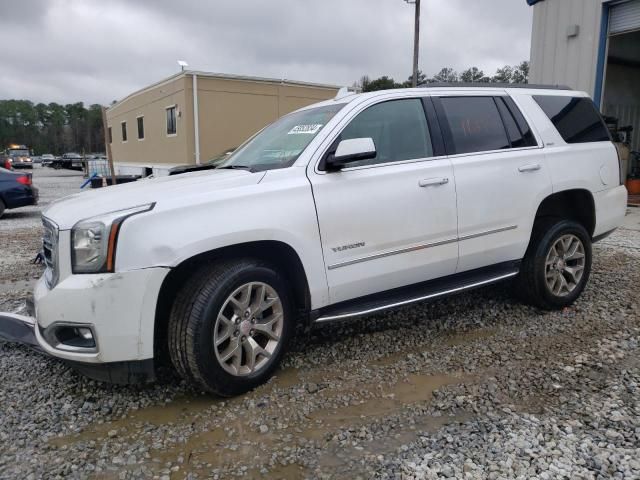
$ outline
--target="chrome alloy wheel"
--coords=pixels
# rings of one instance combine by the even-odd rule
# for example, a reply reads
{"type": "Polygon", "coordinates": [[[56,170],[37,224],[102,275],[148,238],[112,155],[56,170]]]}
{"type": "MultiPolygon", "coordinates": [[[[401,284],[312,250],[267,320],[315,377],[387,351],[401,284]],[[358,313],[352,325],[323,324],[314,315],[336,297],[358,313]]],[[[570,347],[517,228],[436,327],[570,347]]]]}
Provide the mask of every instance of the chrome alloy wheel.
{"type": "Polygon", "coordinates": [[[563,297],[569,295],[579,284],[583,276],[585,265],[585,250],[582,242],[577,236],[570,234],[562,236],[553,244],[546,257],[545,268],[546,284],[552,294],[558,296],[563,297]]]}
{"type": "Polygon", "coordinates": [[[279,344],[282,334],[284,320],[282,303],[276,291],[270,286],[261,282],[252,282],[243,285],[236,289],[225,301],[217,317],[213,335],[214,349],[218,362],[229,373],[236,376],[245,376],[258,371],[266,367],[279,344]]]}

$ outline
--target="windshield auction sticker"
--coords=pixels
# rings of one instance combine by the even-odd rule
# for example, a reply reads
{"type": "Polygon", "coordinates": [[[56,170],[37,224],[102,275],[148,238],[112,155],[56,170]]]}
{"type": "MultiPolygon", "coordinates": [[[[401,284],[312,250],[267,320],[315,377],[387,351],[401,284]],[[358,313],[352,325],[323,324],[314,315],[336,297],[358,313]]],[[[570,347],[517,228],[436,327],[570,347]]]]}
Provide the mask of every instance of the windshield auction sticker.
{"type": "Polygon", "coordinates": [[[292,128],[288,133],[288,135],[299,134],[315,134],[322,128],[323,124],[309,124],[307,125],[298,125],[292,128]]]}

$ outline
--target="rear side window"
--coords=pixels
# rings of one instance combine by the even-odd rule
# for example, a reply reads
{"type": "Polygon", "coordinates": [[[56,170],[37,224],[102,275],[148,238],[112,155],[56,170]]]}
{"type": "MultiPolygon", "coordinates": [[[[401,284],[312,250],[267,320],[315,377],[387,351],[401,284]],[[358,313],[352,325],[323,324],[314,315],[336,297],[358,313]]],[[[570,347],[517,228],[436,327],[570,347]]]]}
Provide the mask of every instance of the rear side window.
{"type": "Polygon", "coordinates": [[[582,143],[606,141],[610,140],[609,133],[591,99],[584,97],[578,97],[535,95],[534,99],[552,122],[566,143],[582,143]]]}
{"type": "Polygon", "coordinates": [[[519,110],[511,98],[507,97],[495,97],[495,99],[502,117],[512,148],[520,148],[534,146],[538,146],[535,138],[529,126],[519,110]]]}
{"type": "Polygon", "coordinates": [[[508,137],[495,101],[492,97],[481,97],[466,96],[462,97],[441,97],[440,102],[450,130],[453,144],[451,154],[460,154],[505,149],[510,148],[510,142],[508,137]]]}

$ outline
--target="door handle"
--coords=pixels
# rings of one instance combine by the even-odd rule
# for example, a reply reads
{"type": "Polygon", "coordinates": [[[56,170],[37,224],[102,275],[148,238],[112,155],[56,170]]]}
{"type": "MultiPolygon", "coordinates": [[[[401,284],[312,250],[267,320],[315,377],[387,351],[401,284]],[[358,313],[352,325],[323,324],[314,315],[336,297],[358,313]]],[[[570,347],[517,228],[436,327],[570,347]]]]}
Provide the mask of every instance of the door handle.
{"type": "Polygon", "coordinates": [[[529,165],[525,165],[518,168],[518,171],[522,173],[528,172],[537,171],[541,169],[541,165],[539,164],[531,164],[529,165]]]}
{"type": "Polygon", "coordinates": [[[445,177],[440,177],[436,178],[430,178],[421,180],[418,182],[420,187],[438,186],[447,184],[449,181],[449,179],[445,177]]]}

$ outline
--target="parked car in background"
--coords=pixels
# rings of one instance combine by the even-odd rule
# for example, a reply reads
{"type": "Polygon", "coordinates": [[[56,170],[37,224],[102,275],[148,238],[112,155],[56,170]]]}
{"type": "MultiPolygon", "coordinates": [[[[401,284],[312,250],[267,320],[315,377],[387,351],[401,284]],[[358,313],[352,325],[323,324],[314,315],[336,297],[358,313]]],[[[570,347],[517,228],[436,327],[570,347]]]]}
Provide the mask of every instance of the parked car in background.
{"type": "Polygon", "coordinates": [[[30,150],[24,145],[10,145],[5,151],[3,155],[4,161],[0,163],[4,163],[5,167],[9,161],[11,168],[17,169],[24,168],[29,169],[33,168],[33,163],[31,157],[30,150]]]}
{"type": "Polygon", "coordinates": [[[61,156],[62,167],[68,169],[82,169],[83,163],[83,158],[80,154],[74,153],[66,153],[61,156]]]}
{"type": "Polygon", "coordinates": [[[40,161],[43,166],[47,166],[52,164],[55,160],[55,156],[51,154],[44,154],[40,156],[40,161]]]}
{"type": "Polygon", "coordinates": [[[38,190],[32,184],[32,177],[30,173],[29,174],[20,172],[10,171],[0,167],[0,218],[7,209],[12,209],[37,204],[38,196],[38,190]]]}
{"type": "Polygon", "coordinates": [[[221,164],[232,154],[235,149],[228,149],[223,153],[213,158],[208,161],[201,164],[193,164],[179,165],[170,169],[168,175],[176,175],[190,172],[208,170],[215,168],[221,164]]]}
{"type": "Polygon", "coordinates": [[[443,297],[500,281],[513,280],[523,300],[542,309],[562,309],[574,303],[587,285],[592,264],[592,244],[614,231],[624,220],[627,197],[616,149],[592,100],[584,92],[532,86],[522,88],[488,85],[390,90],[343,96],[286,114],[245,143],[215,169],[102,189],[54,202],[43,212],[45,272],[35,287],[33,317],[0,316],[22,322],[44,352],[67,361],[89,375],[111,381],[129,382],[153,379],[155,363],[169,358],[180,376],[204,389],[225,396],[240,394],[268,380],[276,369],[296,328],[365,316],[374,312],[443,297]]]}

